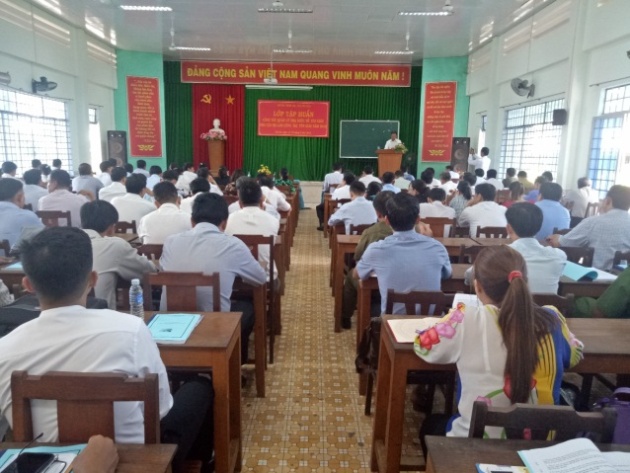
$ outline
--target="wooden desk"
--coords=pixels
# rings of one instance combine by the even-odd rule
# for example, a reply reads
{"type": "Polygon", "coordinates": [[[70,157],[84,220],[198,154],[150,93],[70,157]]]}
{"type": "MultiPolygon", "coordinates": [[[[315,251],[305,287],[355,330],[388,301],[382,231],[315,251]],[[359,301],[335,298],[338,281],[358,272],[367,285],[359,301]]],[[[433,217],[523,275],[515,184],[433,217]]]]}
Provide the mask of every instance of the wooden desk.
{"type": "MultiPolygon", "coordinates": [[[[115,471],[118,473],[164,473],[170,470],[170,465],[177,449],[177,445],[165,444],[147,444],[143,445],[135,444],[116,444],[119,457],[119,463],[115,471]]],[[[0,450],[9,449],[23,448],[27,443],[0,443],[0,450]]]]}
{"type": "Polygon", "coordinates": [[[328,222],[330,215],[330,206],[329,202],[331,201],[332,193],[324,193],[323,200],[324,211],[323,226],[323,234],[324,238],[328,238],[328,222]]]}
{"type": "MultiPolygon", "coordinates": [[[[556,444],[556,442],[521,440],[484,439],[427,436],[426,440],[428,451],[426,473],[433,473],[476,472],[476,463],[485,463],[501,465],[524,466],[517,451],[546,447],[556,444]]],[[[630,445],[597,444],[601,451],[617,451],[630,452],[630,445]]]]}
{"type": "Polygon", "coordinates": [[[514,242],[508,238],[494,238],[470,237],[474,242],[481,246],[495,246],[508,245],[514,242]]]}
{"type": "MultiPolygon", "coordinates": [[[[404,408],[407,373],[413,370],[455,370],[455,365],[435,365],[427,363],[415,355],[412,344],[403,344],[397,343],[388,323],[384,323],[382,329],[376,390],[377,388],[371,460],[371,470],[383,473],[393,473],[401,470],[402,430],[404,423],[404,408]]],[[[630,344],[626,343],[630,336],[630,321],[614,319],[568,319],[567,323],[573,334],[585,344],[584,359],[571,371],[581,373],[597,373],[630,374],[630,344]]],[[[418,470],[418,466],[414,465],[409,468],[404,469],[418,470]]],[[[385,316],[385,320],[396,316],[385,316]]]]}
{"type": "Polygon", "coordinates": [[[461,247],[463,245],[467,247],[474,246],[478,245],[476,241],[471,238],[466,237],[464,238],[438,237],[434,240],[436,240],[443,244],[446,248],[449,256],[459,256],[461,247]]]}
{"type": "Polygon", "coordinates": [[[599,298],[614,281],[581,281],[583,282],[573,280],[562,275],[560,279],[558,294],[565,296],[568,294],[574,294],[575,298],[584,297],[588,297],[599,298]]]}
{"type": "Polygon", "coordinates": [[[130,233],[114,233],[113,237],[114,236],[122,239],[133,245],[138,244],[139,246],[142,242],[138,240],[138,234],[130,233]]]}
{"type": "Polygon", "coordinates": [[[216,469],[217,473],[230,473],[241,470],[242,461],[241,420],[241,360],[240,313],[202,313],[204,317],[184,345],[159,345],[160,355],[165,365],[169,370],[204,371],[212,371],[214,394],[214,436],[216,469]]]}

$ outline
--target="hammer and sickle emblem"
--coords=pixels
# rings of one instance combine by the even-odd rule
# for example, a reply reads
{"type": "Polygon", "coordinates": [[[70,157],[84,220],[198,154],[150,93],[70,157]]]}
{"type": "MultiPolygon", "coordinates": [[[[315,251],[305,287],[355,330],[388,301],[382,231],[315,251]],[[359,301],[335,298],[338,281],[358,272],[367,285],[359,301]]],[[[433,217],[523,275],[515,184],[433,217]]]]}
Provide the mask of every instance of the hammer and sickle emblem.
{"type": "Polygon", "coordinates": [[[212,102],[212,97],[210,94],[206,94],[202,97],[201,102],[207,104],[211,104],[212,102]]]}

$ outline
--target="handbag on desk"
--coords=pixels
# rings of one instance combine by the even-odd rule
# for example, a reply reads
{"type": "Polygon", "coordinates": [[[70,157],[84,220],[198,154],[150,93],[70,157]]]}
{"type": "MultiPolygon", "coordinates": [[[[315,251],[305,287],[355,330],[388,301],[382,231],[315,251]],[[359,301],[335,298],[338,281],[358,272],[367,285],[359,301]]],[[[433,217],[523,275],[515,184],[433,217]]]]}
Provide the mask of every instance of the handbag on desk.
{"type": "Polygon", "coordinates": [[[617,444],[630,444],[630,388],[626,387],[622,387],[615,390],[610,398],[603,398],[596,402],[594,406],[596,410],[602,409],[605,407],[612,407],[617,413],[617,420],[612,443],[617,444]]]}

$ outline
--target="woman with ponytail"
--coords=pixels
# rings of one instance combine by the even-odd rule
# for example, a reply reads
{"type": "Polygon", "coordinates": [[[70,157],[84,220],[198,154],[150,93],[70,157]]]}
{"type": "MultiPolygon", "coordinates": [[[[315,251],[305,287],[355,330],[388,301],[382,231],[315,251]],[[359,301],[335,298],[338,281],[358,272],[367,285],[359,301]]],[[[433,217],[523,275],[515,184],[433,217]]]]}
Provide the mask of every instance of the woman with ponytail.
{"type": "MultiPolygon", "coordinates": [[[[437,422],[428,419],[429,431],[424,425],[422,430],[427,434],[444,434],[463,437],[468,435],[473,404],[477,400],[482,400],[492,406],[506,407],[515,403],[557,404],[559,400],[560,385],[564,370],[578,363],[582,357],[582,345],[570,332],[562,315],[553,307],[539,307],[534,304],[527,283],[527,271],[525,262],[519,253],[507,246],[491,246],[481,251],[474,264],[474,287],[480,303],[478,307],[470,307],[460,304],[431,328],[419,332],[414,347],[416,354],[428,362],[440,364],[456,363],[459,377],[458,404],[459,415],[447,421],[437,422]]],[[[501,437],[501,428],[488,428],[485,434],[491,437],[501,437]]]]}

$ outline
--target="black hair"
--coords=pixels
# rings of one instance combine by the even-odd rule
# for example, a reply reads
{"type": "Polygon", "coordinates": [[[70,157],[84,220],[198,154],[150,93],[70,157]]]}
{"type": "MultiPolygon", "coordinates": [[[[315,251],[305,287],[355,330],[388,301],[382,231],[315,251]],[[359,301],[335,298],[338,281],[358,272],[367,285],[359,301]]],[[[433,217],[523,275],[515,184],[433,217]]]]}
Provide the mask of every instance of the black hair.
{"type": "Polygon", "coordinates": [[[268,175],[264,174],[266,175],[259,175],[259,176],[258,180],[260,185],[263,186],[267,187],[271,190],[274,186],[274,182],[272,177],[268,175]]]}
{"type": "Polygon", "coordinates": [[[487,183],[483,183],[475,186],[475,193],[481,195],[483,201],[494,201],[496,196],[496,188],[492,185],[487,183]]]}
{"type": "Polygon", "coordinates": [[[229,173],[227,168],[224,166],[220,166],[219,170],[218,171],[218,176],[223,179],[228,178],[229,173]]]}
{"type": "Polygon", "coordinates": [[[163,172],[162,177],[163,181],[164,180],[170,181],[173,180],[177,181],[179,176],[177,171],[172,169],[163,172]]]}
{"type": "Polygon", "coordinates": [[[444,172],[440,174],[440,180],[444,181],[446,182],[451,181],[451,176],[449,172],[444,172]]]}
{"type": "Polygon", "coordinates": [[[403,177],[403,171],[401,170],[396,170],[394,173],[395,177],[400,178],[398,177],[403,177]]]}
{"type": "Polygon", "coordinates": [[[446,198],[446,193],[444,189],[438,188],[433,188],[429,190],[428,194],[428,198],[429,198],[433,201],[437,201],[444,202],[446,198]]]}
{"type": "Polygon", "coordinates": [[[622,210],[627,211],[630,209],[630,187],[619,185],[614,185],[608,190],[606,197],[611,199],[612,204],[613,208],[622,210]]]}
{"type": "Polygon", "coordinates": [[[154,186],[153,191],[154,197],[157,202],[161,204],[168,203],[177,203],[178,195],[176,187],[172,183],[167,181],[162,182],[158,183],[154,186]]]}
{"type": "Polygon", "coordinates": [[[192,221],[196,224],[204,222],[219,226],[222,222],[226,221],[229,215],[227,203],[223,197],[212,193],[202,193],[194,199],[192,211],[192,221]]]}
{"type": "Polygon", "coordinates": [[[374,210],[383,217],[387,215],[387,204],[394,195],[393,191],[382,191],[376,195],[373,201],[374,210]]]}
{"type": "Polygon", "coordinates": [[[343,174],[343,179],[348,186],[352,184],[356,179],[356,177],[352,172],[348,171],[343,174]]]}
{"type": "Polygon", "coordinates": [[[143,190],[146,186],[146,179],[141,179],[145,176],[138,174],[133,174],[126,179],[125,185],[127,193],[135,194],[139,195],[143,190]]]}
{"type": "Polygon", "coordinates": [[[14,173],[17,169],[17,165],[14,163],[10,161],[4,161],[2,165],[2,173],[9,174],[14,173]]]}
{"type": "Polygon", "coordinates": [[[535,236],[541,228],[543,223],[543,211],[537,206],[528,202],[517,202],[510,206],[507,210],[505,214],[507,222],[512,228],[518,237],[523,238],[530,238],[535,236]]]}
{"type": "Polygon", "coordinates": [[[433,178],[433,174],[429,171],[426,170],[422,172],[420,176],[420,179],[427,184],[432,184],[433,178]]]}
{"type": "Polygon", "coordinates": [[[82,176],[91,176],[92,174],[92,168],[90,164],[88,163],[81,163],[78,168],[79,175],[82,176]]]}
{"type": "Polygon", "coordinates": [[[485,172],[482,168],[477,168],[476,170],[475,168],[474,174],[478,177],[484,178],[485,172]]]}
{"type": "Polygon", "coordinates": [[[111,172],[111,176],[112,182],[119,182],[123,180],[123,179],[127,177],[127,172],[124,168],[120,167],[114,167],[111,172]]]}
{"type": "Polygon", "coordinates": [[[538,176],[533,183],[541,185],[544,183],[548,182],[546,178],[542,176],[538,176]]]}
{"type": "Polygon", "coordinates": [[[395,178],[394,173],[390,172],[386,172],[382,175],[382,179],[383,183],[388,184],[390,184],[394,182],[395,178]]]}
{"type": "Polygon", "coordinates": [[[509,168],[507,168],[506,171],[507,176],[512,177],[514,177],[516,174],[516,169],[511,167],[509,168]]]}
{"type": "Polygon", "coordinates": [[[99,165],[99,168],[102,173],[106,172],[110,169],[114,167],[114,165],[108,160],[104,160],[106,161],[102,161],[99,165]]]}
{"type": "Polygon", "coordinates": [[[109,202],[102,200],[95,200],[95,201],[84,203],[80,210],[81,226],[84,229],[94,230],[99,233],[103,233],[112,225],[118,222],[119,216],[117,209],[109,202]]]}
{"type": "Polygon", "coordinates": [[[258,182],[254,179],[248,178],[244,178],[243,180],[238,182],[238,194],[239,200],[243,206],[255,206],[259,205],[262,198],[262,191],[261,187],[258,182]]]}
{"type": "Polygon", "coordinates": [[[112,167],[114,167],[118,166],[119,162],[114,158],[110,158],[107,160],[105,160],[110,162],[112,167]]]}
{"type": "Polygon", "coordinates": [[[31,165],[32,169],[34,169],[38,168],[42,165],[41,160],[37,159],[32,159],[31,161],[31,165]]]}
{"type": "Polygon", "coordinates": [[[196,173],[198,177],[199,178],[203,178],[201,179],[207,180],[210,173],[209,169],[206,167],[200,167],[197,171],[196,173]]]}
{"type": "Polygon", "coordinates": [[[210,192],[210,183],[205,178],[199,177],[190,182],[190,190],[193,195],[202,192],[210,192]]]}
{"type": "Polygon", "coordinates": [[[371,174],[373,173],[373,169],[372,166],[368,165],[366,165],[363,170],[365,174],[371,174]]]}
{"type": "Polygon", "coordinates": [[[477,180],[477,176],[474,174],[469,172],[465,172],[462,177],[463,180],[467,182],[471,187],[471,188],[476,185],[477,180]]]}
{"type": "Polygon", "coordinates": [[[350,184],[350,192],[357,195],[362,196],[366,193],[366,188],[365,184],[358,180],[356,180],[350,184]]]}
{"type": "Polygon", "coordinates": [[[12,178],[0,178],[0,201],[11,201],[23,188],[22,182],[16,179],[12,178]]]}
{"type": "Polygon", "coordinates": [[[432,177],[435,175],[435,169],[432,167],[427,167],[425,170],[428,174],[429,172],[432,177]]]}
{"type": "Polygon", "coordinates": [[[472,197],[472,192],[471,187],[469,182],[465,180],[460,180],[457,185],[457,189],[462,196],[467,200],[470,200],[472,197]]]}
{"type": "Polygon", "coordinates": [[[124,166],[125,170],[130,174],[133,173],[134,168],[132,164],[130,163],[125,163],[124,166]]]}
{"type": "Polygon", "coordinates": [[[366,188],[366,198],[369,200],[374,200],[375,196],[377,196],[382,190],[382,184],[377,181],[371,181],[366,188]]]}
{"type": "Polygon", "coordinates": [[[497,175],[497,170],[493,169],[489,169],[487,173],[487,174],[488,179],[496,179],[497,175]]]}
{"type": "Polygon", "coordinates": [[[183,165],[183,170],[186,171],[191,168],[194,168],[194,165],[192,163],[188,162],[183,165]]]}
{"type": "Polygon", "coordinates": [[[486,156],[488,155],[490,151],[488,147],[482,147],[480,151],[481,155],[482,156],[486,156]]]}
{"type": "Polygon", "coordinates": [[[52,164],[53,168],[54,167],[60,168],[62,165],[62,161],[59,159],[53,159],[52,164]]]}
{"type": "Polygon", "coordinates": [[[550,200],[559,202],[562,197],[563,191],[562,187],[559,184],[551,182],[546,182],[541,185],[540,190],[540,194],[542,198],[546,200],[550,200]]]}
{"type": "Polygon", "coordinates": [[[152,165],[149,171],[150,175],[158,175],[162,174],[162,169],[160,166],[156,165],[152,165]]]}
{"type": "Polygon", "coordinates": [[[50,176],[49,181],[53,181],[57,183],[59,187],[71,189],[71,179],[69,174],[66,170],[56,169],[52,171],[50,176]]]}
{"type": "Polygon", "coordinates": [[[51,172],[51,167],[46,164],[42,164],[41,167],[41,171],[43,175],[48,176],[49,176],[51,172]]]}
{"type": "Polygon", "coordinates": [[[542,177],[543,177],[549,182],[553,182],[553,175],[550,171],[546,171],[542,173],[542,177]]]}
{"type": "Polygon", "coordinates": [[[41,170],[33,168],[25,172],[24,171],[23,177],[25,184],[33,185],[37,185],[41,182],[41,178],[42,174],[41,170]]]}
{"type": "Polygon", "coordinates": [[[444,168],[448,171],[452,171],[453,170],[453,166],[452,165],[448,165],[444,168]]]}
{"type": "Polygon", "coordinates": [[[332,169],[335,171],[337,171],[342,169],[342,164],[339,162],[335,162],[334,164],[333,162],[332,169]]]}
{"type": "Polygon", "coordinates": [[[147,164],[145,160],[144,160],[141,159],[136,162],[136,167],[139,169],[145,169],[147,164]]]}
{"type": "Polygon", "coordinates": [[[588,177],[581,177],[583,178],[579,178],[577,182],[578,189],[582,188],[587,187],[590,185],[590,181],[588,177]]]}
{"type": "Polygon", "coordinates": [[[414,228],[419,215],[419,208],[417,200],[412,196],[402,192],[394,195],[387,203],[387,217],[390,225],[394,231],[408,231],[414,228]]]}
{"type": "Polygon", "coordinates": [[[523,171],[519,171],[517,176],[519,177],[517,178],[527,178],[527,172],[523,171]]]}
{"type": "Polygon", "coordinates": [[[75,227],[52,227],[43,230],[30,239],[23,240],[20,245],[21,261],[26,275],[33,286],[40,300],[55,301],[64,301],[80,296],[86,289],[89,276],[93,266],[93,255],[91,241],[88,235],[82,230],[75,227]]]}
{"type": "Polygon", "coordinates": [[[418,179],[411,181],[410,186],[410,188],[411,188],[420,194],[422,194],[427,188],[426,184],[423,180],[419,180],[418,179]]]}

